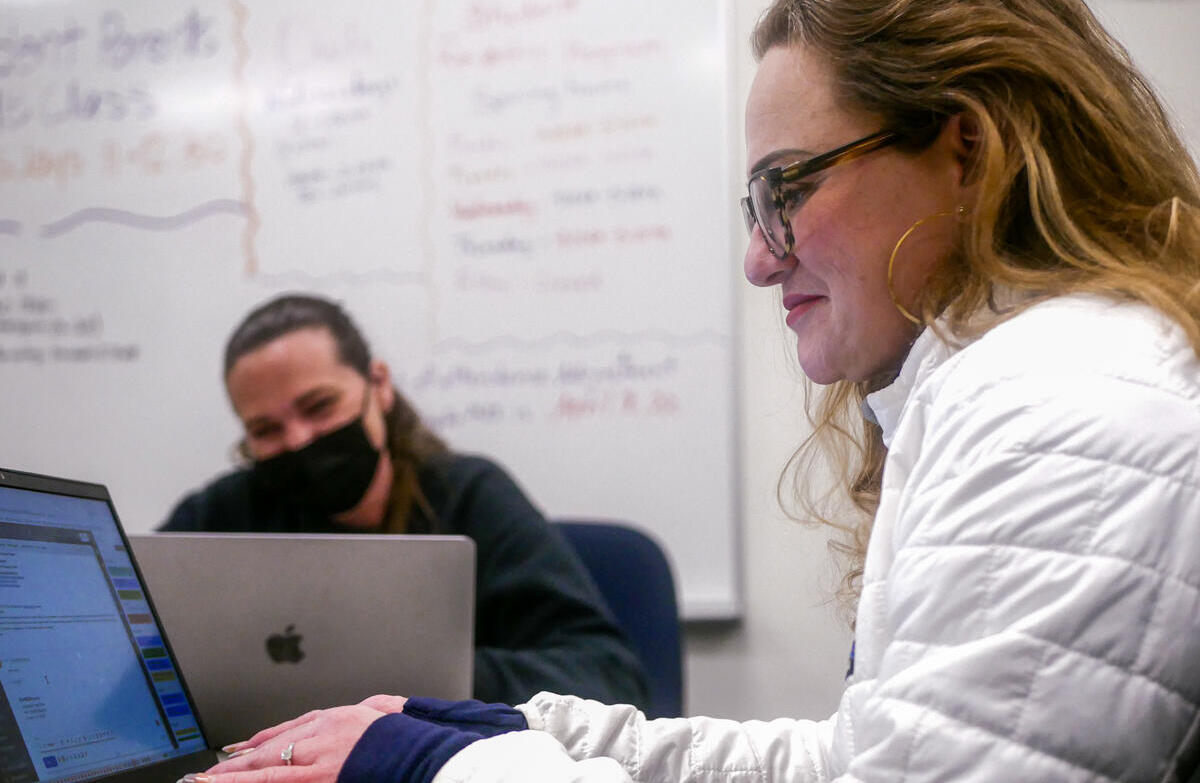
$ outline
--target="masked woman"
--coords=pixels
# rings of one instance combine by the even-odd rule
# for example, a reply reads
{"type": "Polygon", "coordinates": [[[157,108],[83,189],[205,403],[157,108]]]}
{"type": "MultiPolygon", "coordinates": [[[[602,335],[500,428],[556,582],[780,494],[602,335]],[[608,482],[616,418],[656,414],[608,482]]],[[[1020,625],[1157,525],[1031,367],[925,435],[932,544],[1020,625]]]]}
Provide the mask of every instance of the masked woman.
{"type": "Polygon", "coordinates": [[[574,693],[605,700],[643,702],[645,695],[643,674],[635,656],[605,613],[602,601],[573,552],[502,469],[488,459],[452,453],[424,424],[391,382],[387,364],[371,357],[362,334],[338,305],[317,297],[291,295],[272,300],[251,312],[231,335],[225,351],[224,376],[232,407],[245,428],[241,450],[249,465],[222,477],[180,502],[162,529],[168,531],[461,534],[475,540],[477,557],[474,694],[483,701],[516,704],[543,690],[574,693]]]}

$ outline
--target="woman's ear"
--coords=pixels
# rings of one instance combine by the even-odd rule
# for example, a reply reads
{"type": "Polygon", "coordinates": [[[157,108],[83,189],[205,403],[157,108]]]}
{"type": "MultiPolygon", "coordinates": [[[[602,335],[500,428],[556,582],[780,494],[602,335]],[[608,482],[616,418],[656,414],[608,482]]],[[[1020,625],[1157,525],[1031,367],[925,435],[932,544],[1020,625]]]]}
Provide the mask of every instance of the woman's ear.
{"type": "Polygon", "coordinates": [[[371,361],[368,370],[368,379],[374,389],[380,408],[385,414],[391,411],[395,401],[395,392],[390,379],[390,370],[385,361],[376,359],[371,361]]]}
{"type": "Polygon", "coordinates": [[[960,168],[960,185],[969,186],[974,182],[981,137],[978,120],[973,115],[966,112],[961,112],[949,118],[942,130],[942,137],[949,145],[950,151],[960,168]]]}
{"type": "Polygon", "coordinates": [[[235,443],[230,447],[230,457],[232,462],[241,467],[247,467],[255,461],[243,436],[235,443]]]}

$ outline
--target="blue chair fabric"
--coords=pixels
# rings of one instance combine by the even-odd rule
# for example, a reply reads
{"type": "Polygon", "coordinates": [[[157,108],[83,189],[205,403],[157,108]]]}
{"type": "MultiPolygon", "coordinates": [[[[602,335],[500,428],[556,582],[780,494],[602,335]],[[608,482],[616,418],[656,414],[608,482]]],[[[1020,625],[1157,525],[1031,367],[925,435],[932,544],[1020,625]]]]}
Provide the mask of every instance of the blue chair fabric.
{"type": "Polygon", "coordinates": [[[647,675],[650,701],[646,714],[650,718],[682,716],[683,710],[682,635],[674,583],[671,567],[661,547],[646,534],[626,524],[602,521],[559,520],[556,525],[579,555],[642,663],[647,675]]]}

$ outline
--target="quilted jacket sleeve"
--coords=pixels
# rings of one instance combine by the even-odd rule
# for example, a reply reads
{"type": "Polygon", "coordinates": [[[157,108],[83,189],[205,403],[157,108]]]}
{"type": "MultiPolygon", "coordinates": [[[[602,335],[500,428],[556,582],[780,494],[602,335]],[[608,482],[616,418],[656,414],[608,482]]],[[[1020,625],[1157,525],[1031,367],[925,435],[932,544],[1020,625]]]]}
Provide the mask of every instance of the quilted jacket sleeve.
{"type": "Polygon", "coordinates": [[[592,701],[543,693],[521,707],[533,731],[511,733],[472,744],[449,760],[433,783],[555,783],[623,783],[627,781],[714,783],[740,780],[813,782],[828,779],[826,752],[833,723],[789,720],[739,722],[700,718],[647,719],[630,706],[608,706],[592,701]]]}
{"type": "Polygon", "coordinates": [[[922,388],[902,421],[885,475],[885,497],[869,552],[858,633],[860,661],[875,680],[849,686],[854,739],[846,777],[853,780],[954,781],[1031,780],[1084,781],[1154,781],[1166,779],[1197,719],[1200,603],[1200,410],[1193,387],[1152,384],[1113,373],[1084,373],[1067,358],[1030,370],[1027,355],[1012,360],[981,351],[938,383],[922,388]],[[1020,368],[1004,378],[1002,367],[1020,368]]]}

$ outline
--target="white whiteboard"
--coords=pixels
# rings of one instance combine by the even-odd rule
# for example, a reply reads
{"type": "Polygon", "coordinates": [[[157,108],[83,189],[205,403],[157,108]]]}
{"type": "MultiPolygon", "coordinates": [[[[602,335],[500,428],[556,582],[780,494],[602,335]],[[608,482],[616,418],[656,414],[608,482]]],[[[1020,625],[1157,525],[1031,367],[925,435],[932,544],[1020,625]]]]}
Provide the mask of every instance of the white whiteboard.
{"type": "Polygon", "coordinates": [[[1105,28],[1127,48],[1135,64],[1147,78],[1162,100],[1177,129],[1190,148],[1194,158],[1200,160],[1200,80],[1200,4],[1192,0],[1087,0],[1089,5],[1105,28]]]}
{"type": "Polygon", "coordinates": [[[549,515],[622,518],[651,529],[673,556],[685,617],[725,617],[738,613],[733,308],[738,265],[731,251],[729,56],[724,6],[717,0],[433,0],[349,2],[216,0],[96,2],[0,2],[0,193],[0,465],[108,483],[129,530],[146,531],[160,522],[183,493],[228,468],[239,431],[221,387],[220,355],[225,337],[249,307],[283,290],[315,290],[345,302],[420,411],[458,450],[483,452],[501,460],[549,515]]]}

